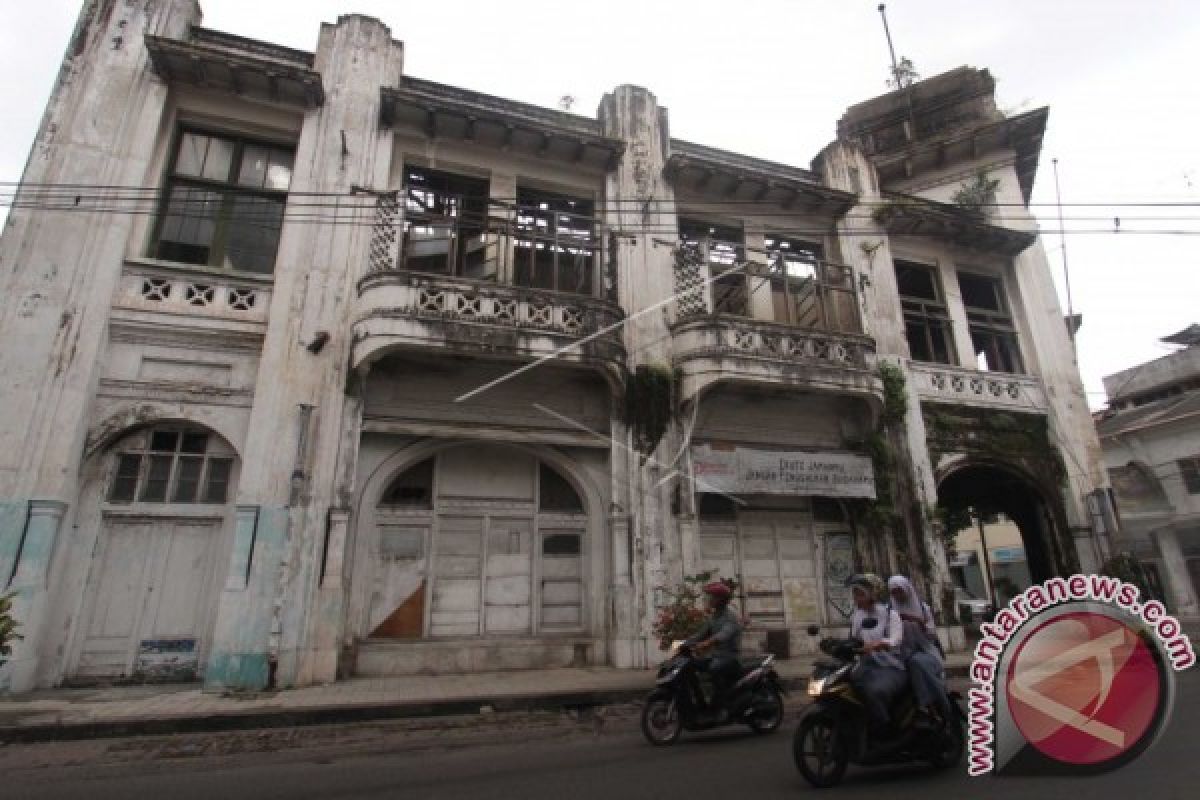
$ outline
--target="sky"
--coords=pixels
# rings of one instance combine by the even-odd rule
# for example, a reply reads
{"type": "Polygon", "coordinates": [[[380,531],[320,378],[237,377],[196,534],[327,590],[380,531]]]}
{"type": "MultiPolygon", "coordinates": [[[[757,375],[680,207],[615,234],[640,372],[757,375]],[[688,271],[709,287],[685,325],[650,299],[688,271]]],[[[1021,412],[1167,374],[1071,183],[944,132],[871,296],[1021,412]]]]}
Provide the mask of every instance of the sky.
{"type": "MultiPolygon", "coordinates": [[[[1046,231],[1059,230],[1051,159],[1058,158],[1073,309],[1084,317],[1077,340],[1080,367],[1093,408],[1104,406],[1102,377],[1173,351],[1157,340],[1200,320],[1200,95],[1200,1],[1175,0],[890,0],[886,10],[898,57],[909,57],[925,78],[964,65],[989,69],[996,79],[999,107],[1012,113],[1049,105],[1049,122],[1032,201],[1046,231]]],[[[314,50],[321,22],[334,22],[340,13],[362,13],[382,19],[405,45],[405,74],[550,107],[569,94],[576,113],[593,114],[603,93],[625,82],[647,87],[669,111],[672,136],[803,167],[834,137],[836,122],[848,106],[886,91],[889,57],[876,0],[742,0],[738,2],[622,0],[586,3],[558,0],[413,2],[399,0],[207,0],[201,3],[207,27],[304,49],[314,50]]],[[[0,182],[19,180],[81,1],[0,2],[0,182]]],[[[1052,232],[1043,239],[1065,311],[1062,240],[1052,232]]]]}

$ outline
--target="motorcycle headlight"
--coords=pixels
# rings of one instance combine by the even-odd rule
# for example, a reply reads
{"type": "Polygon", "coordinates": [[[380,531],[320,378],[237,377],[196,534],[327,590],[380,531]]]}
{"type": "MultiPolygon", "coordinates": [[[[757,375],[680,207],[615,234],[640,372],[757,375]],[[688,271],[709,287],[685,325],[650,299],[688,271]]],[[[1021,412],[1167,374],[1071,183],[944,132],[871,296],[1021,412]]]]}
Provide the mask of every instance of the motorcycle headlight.
{"type": "Polygon", "coordinates": [[[826,683],[826,678],[811,678],[808,684],[807,691],[809,696],[814,697],[818,696],[822,693],[826,683]]]}

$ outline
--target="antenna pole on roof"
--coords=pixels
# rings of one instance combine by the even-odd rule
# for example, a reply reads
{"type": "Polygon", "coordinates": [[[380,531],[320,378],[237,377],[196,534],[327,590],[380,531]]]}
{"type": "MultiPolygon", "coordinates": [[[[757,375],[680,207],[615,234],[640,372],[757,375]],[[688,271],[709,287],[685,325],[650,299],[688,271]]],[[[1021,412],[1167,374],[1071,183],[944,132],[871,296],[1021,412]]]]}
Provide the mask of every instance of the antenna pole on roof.
{"type": "Polygon", "coordinates": [[[1076,325],[1072,299],[1065,234],[1057,158],[1053,158],[1052,162],[1055,179],[1056,197],[1063,264],[1064,281],[1067,300],[1067,325],[1074,356],[1077,360],[1076,337],[1076,325]]]}
{"type": "Polygon", "coordinates": [[[893,77],[896,82],[897,88],[902,88],[899,67],[896,57],[892,40],[886,17],[886,5],[881,2],[878,6],[878,10],[881,15],[891,58],[893,77]]]}
{"type": "Polygon", "coordinates": [[[911,143],[916,137],[915,113],[913,105],[911,87],[912,81],[911,76],[906,80],[902,74],[900,65],[897,60],[891,35],[886,16],[886,7],[885,3],[880,3],[877,8],[881,16],[891,58],[893,79],[897,91],[904,91],[909,118],[908,123],[907,138],[911,143]]]}

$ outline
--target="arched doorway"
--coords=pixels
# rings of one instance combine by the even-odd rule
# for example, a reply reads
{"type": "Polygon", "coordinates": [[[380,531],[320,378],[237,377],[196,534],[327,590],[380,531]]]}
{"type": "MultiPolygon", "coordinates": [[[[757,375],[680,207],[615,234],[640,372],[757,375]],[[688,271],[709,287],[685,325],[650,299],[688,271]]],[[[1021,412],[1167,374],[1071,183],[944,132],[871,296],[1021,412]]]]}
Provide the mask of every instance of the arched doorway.
{"type": "Polygon", "coordinates": [[[376,500],[370,555],[375,573],[366,603],[363,635],[371,639],[422,639],[580,633],[586,628],[586,545],[587,515],[581,491],[556,468],[522,449],[497,445],[466,444],[445,448],[399,470],[376,500]]]}
{"type": "Polygon", "coordinates": [[[237,471],[237,455],[225,439],[205,428],[187,423],[170,423],[140,429],[121,438],[102,457],[101,469],[82,495],[87,525],[95,524],[96,538],[88,570],[69,679],[71,683],[185,681],[199,678],[210,647],[218,596],[229,546],[230,517],[237,471]]]}
{"type": "Polygon", "coordinates": [[[986,575],[982,582],[1002,605],[1015,591],[1064,573],[1068,564],[1060,542],[1062,523],[1061,510],[1051,506],[1038,486],[1015,470],[989,463],[967,463],[956,468],[943,478],[938,487],[938,504],[945,514],[944,523],[959,532],[981,526],[984,531],[1010,523],[1019,532],[1020,548],[994,546],[997,541],[986,542],[987,533],[981,533],[983,542],[975,564],[967,564],[960,553],[960,569],[972,566],[986,575]]]}

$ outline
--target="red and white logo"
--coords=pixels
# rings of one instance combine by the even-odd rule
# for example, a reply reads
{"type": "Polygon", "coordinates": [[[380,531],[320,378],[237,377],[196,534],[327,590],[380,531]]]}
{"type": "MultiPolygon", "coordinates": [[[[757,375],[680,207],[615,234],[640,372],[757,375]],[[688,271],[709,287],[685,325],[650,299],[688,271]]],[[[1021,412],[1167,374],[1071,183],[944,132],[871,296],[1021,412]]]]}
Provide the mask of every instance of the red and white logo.
{"type": "Polygon", "coordinates": [[[1167,688],[1154,652],[1138,631],[1111,615],[1082,610],[1055,617],[1034,629],[1021,643],[1010,662],[1004,685],[1011,718],[1026,742],[1051,760],[1070,765],[1097,766],[1141,749],[1155,733],[1167,688]]]}

